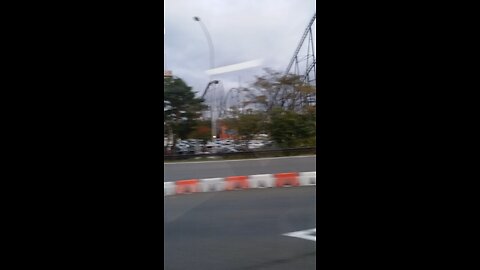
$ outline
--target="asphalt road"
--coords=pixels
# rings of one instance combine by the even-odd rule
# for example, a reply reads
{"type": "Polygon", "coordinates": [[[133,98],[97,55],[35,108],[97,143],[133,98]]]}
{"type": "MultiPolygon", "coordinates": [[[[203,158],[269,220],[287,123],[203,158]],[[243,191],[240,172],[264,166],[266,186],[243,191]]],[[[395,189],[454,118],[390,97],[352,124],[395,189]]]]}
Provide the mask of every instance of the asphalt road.
{"type": "Polygon", "coordinates": [[[164,163],[164,182],[191,179],[195,179],[244,175],[265,174],[269,174],[287,172],[301,172],[316,171],[316,156],[304,156],[300,157],[265,158],[242,160],[220,161],[189,162],[175,163],[164,163]]]}
{"type": "Polygon", "coordinates": [[[235,191],[228,191],[169,196],[165,197],[164,216],[164,269],[233,270],[247,270],[262,269],[267,270],[316,269],[316,241],[282,235],[291,232],[316,228],[316,189],[313,185],[304,187],[255,189],[235,191]]]}

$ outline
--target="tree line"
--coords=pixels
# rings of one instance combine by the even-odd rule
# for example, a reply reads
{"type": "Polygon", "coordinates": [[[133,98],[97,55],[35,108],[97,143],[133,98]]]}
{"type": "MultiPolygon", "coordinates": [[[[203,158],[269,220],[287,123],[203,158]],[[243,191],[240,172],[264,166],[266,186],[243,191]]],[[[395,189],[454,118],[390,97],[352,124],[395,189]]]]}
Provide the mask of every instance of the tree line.
{"type": "MultiPolygon", "coordinates": [[[[230,130],[234,130],[240,140],[252,140],[256,134],[263,133],[268,134],[274,143],[280,147],[316,146],[316,104],[311,102],[316,93],[316,88],[303,82],[300,76],[289,74],[285,75],[270,69],[265,69],[265,74],[256,77],[251,86],[243,89],[246,95],[241,105],[247,109],[241,112],[236,106],[222,117],[222,122],[227,125],[230,130]]],[[[201,120],[200,116],[207,107],[204,99],[197,98],[191,88],[179,77],[164,78],[164,127],[165,135],[170,137],[174,141],[178,138],[184,139],[191,138],[209,140],[211,136],[210,120],[201,120]]]]}

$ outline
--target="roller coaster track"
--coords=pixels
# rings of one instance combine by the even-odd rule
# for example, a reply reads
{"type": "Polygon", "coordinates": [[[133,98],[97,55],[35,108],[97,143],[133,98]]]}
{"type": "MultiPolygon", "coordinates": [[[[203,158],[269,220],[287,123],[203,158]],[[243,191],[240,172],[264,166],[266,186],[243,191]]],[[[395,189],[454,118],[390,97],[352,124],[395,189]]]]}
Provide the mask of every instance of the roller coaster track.
{"type": "Polygon", "coordinates": [[[315,13],[307,26],[295,51],[293,56],[290,61],[285,72],[286,75],[291,72],[293,64],[295,63],[295,73],[299,73],[298,72],[299,53],[303,46],[308,35],[309,37],[308,46],[308,50],[306,58],[307,60],[307,65],[305,74],[301,77],[308,83],[310,71],[314,70],[314,74],[316,70],[316,62],[314,49],[313,45],[313,41],[312,26],[316,19],[316,13],[315,13]],[[312,63],[308,64],[308,59],[309,61],[310,56],[313,57],[312,63]],[[311,55],[309,54],[311,49],[311,55]]]}

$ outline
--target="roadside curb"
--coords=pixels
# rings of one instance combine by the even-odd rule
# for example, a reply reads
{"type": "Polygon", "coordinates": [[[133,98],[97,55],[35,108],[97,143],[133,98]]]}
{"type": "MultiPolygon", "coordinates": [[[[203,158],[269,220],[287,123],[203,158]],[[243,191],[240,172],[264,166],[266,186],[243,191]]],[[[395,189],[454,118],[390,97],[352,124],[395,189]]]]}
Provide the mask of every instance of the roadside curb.
{"type": "Polygon", "coordinates": [[[205,163],[226,162],[246,162],[258,160],[262,160],[283,159],[302,158],[306,158],[315,157],[316,159],[316,155],[299,155],[297,156],[292,156],[270,157],[256,157],[240,159],[225,159],[213,160],[215,159],[209,160],[187,160],[181,161],[183,160],[175,161],[164,161],[164,166],[167,165],[186,164],[201,163],[205,163]]]}
{"type": "Polygon", "coordinates": [[[242,176],[233,176],[213,178],[195,179],[191,179],[168,182],[164,182],[164,196],[168,196],[184,194],[188,194],[202,192],[213,192],[260,188],[286,187],[305,186],[316,186],[316,171],[311,172],[290,172],[271,174],[265,174],[242,176]]]}

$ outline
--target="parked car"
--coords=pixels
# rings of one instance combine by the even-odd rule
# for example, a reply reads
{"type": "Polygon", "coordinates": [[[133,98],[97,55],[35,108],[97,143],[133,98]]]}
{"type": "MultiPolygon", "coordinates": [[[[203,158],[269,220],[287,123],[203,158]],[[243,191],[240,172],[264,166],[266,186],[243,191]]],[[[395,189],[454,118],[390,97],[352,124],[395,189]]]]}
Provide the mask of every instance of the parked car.
{"type": "Polygon", "coordinates": [[[232,147],[224,146],[226,147],[221,147],[218,152],[221,153],[232,153],[239,152],[239,151],[232,147]]]}

